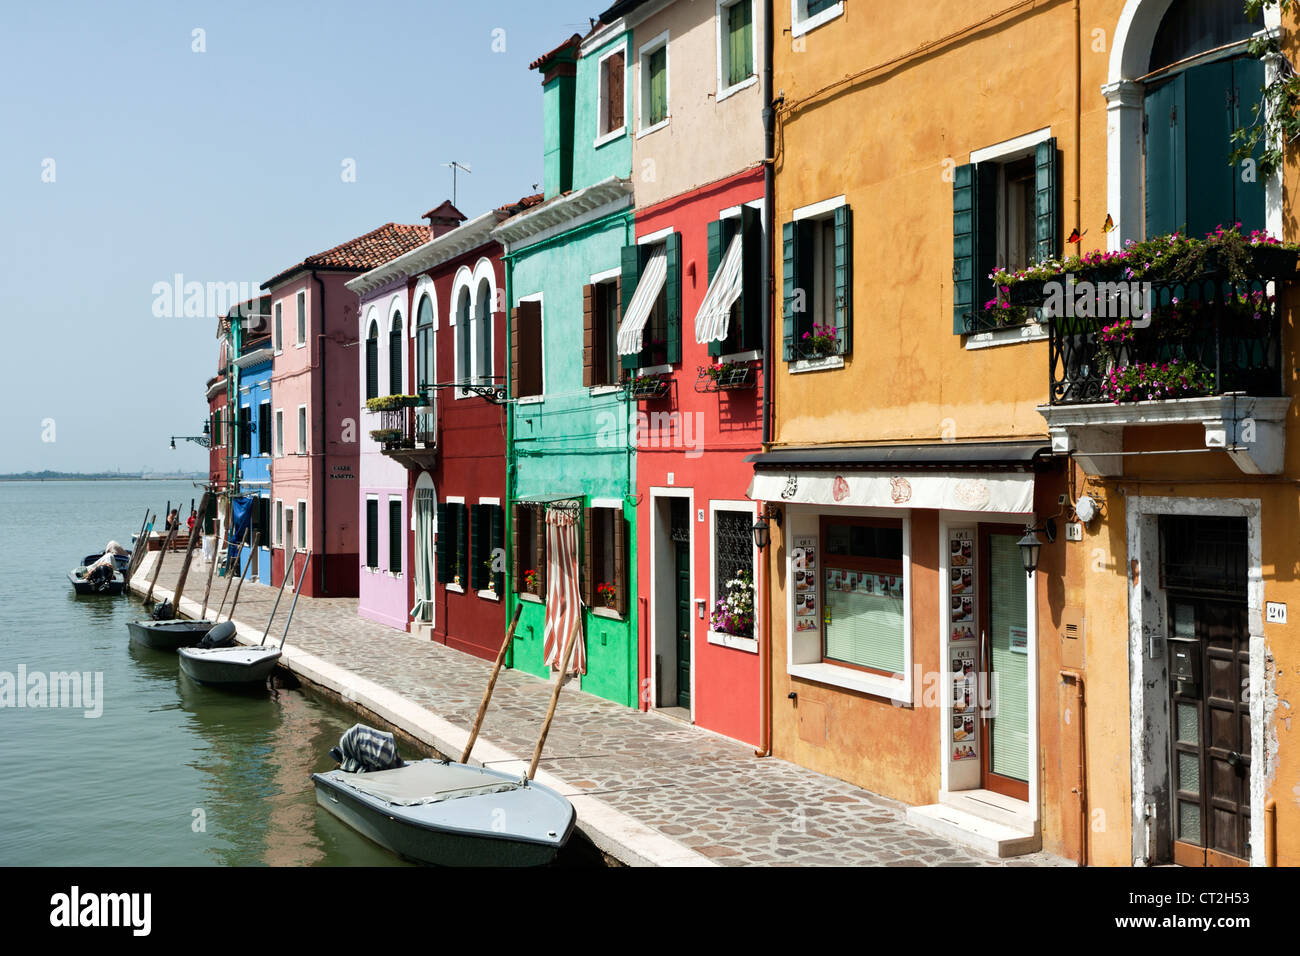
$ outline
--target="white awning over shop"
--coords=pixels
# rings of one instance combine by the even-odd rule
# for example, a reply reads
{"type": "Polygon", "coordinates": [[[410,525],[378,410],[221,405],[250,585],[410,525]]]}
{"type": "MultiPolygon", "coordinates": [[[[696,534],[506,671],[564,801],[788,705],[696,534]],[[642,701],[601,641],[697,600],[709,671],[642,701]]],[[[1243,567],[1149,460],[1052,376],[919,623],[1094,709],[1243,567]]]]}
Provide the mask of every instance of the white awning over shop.
{"type": "Polygon", "coordinates": [[[626,313],[620,324],[617,337],[619,355],[629,355],[639,353],[643,347],[643,332],[651,311],[665,283],[667,272],[667,260],[666,249],[661,245],[651,256],[643,270],[626,313]]]}
{"type": "Polygon", "coordinates": [[[936,509],[957,511],[1032,514],[1034,510],[1034,475],[1026,472],[928,473],[892,474],[877,472],[790,471],[786,472],[762,471],[755,474],[747,493],[751,500],[832,506],[936,509]]]}
{"type": "Polygon", "coordinates": [[[742,249],[741,236],[738,232],[732,239],[707,291],[695,320],[696,340],[702,344],[725,340],[729,331],[729,323],[732,307],[740,295],[742,287],[742,249]]]}

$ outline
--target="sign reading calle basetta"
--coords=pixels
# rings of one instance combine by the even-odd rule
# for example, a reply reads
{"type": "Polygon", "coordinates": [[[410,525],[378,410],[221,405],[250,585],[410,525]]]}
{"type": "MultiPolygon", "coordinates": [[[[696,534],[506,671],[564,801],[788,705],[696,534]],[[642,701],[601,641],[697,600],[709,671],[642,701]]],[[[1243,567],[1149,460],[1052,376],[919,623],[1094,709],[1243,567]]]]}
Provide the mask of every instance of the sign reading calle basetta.
{"type": "Polygon", "coordinates": [[[824,470],[756,474],[747,492],[751,500],[835,506],[914,508],[1028,514],[1033,512],[1033,476],[1022,473],[983,473],[971,476],[948,474],[836,474],[824,470]]]}

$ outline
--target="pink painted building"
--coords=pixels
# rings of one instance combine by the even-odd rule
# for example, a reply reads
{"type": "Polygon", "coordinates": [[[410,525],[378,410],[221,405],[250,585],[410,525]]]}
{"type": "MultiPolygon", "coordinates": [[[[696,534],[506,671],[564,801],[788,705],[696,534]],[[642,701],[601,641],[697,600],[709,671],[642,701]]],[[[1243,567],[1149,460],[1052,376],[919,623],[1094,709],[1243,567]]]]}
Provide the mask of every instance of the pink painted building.
{"type": "Polygon", "coordinates": [[[306,259],[273,277],[261,286],[271,294],[273,363],[271,382],[273,431],[272,486],[272,583],[278,586],[284,574],[286,549],[310,549],[313,558],[302,592],[310,596],[357,596],[358,590],[359,519],[357,501],[361,420],[357,417],[360,388],[356,361],[358,297],[345,286],[346,281],[423,243],[430,237],[428,226],[389,223],[369,233],[306,259]]]}

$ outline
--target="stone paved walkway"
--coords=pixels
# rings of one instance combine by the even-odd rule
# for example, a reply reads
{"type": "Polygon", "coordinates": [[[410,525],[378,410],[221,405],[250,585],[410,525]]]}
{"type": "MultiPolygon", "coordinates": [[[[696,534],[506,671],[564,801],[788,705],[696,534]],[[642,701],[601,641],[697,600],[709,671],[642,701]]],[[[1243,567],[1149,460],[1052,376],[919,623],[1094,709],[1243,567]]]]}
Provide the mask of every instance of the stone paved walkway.
{"type": "MultiPolygon", "coordinates": [[[[1004,860],[989,858],[908,825],[905,805],[774,757],[756,758],[751,747],[719,737],[662,715],[629,709],[570,687],[564,688],[540,768],[682,845],[722,865],[955,865],[1072,865],[1046,852],[1004,860]]],[[[289,635],[289,644],[385,687],[457,726],[470,728],[491,669],[491,663],[358,617],[356,599],[300,599],[289,635]]],[[[474,755],[489,743],[525,760],[531,755],[549,700],[551,684],[520,671],[502,670],[474,755]]],[[[261,631],[276,595],[272,588],[245,583],[240,595],[235,621],[261,631]]],[[[207,569],[197,556],[185,589],[186,600],[202,601],[207,569]]],[[[169,556],[157,583],[170,592],[181,562],[169,556]]],[[[291,594],[287,593],[270,636],[278,643],[291,594]]],[[[152,554],[134,582],[143,591],[152,573],[152,554]]],[[[220,600],[220,587],[214,582],[213,605],[220,600]]]]}

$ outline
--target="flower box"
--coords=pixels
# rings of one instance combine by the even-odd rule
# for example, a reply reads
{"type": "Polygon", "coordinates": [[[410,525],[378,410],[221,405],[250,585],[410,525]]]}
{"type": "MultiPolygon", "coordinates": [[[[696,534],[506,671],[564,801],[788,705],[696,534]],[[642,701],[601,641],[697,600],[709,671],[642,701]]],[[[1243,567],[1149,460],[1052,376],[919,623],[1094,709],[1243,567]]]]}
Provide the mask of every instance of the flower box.
{"type": "Polygon", "coordinates": [[[383,428],[369,431],[371,439],[377,442],[385,444],[390,444],[399,440],[402,435],[401,429],[395,428],[383,428]]]}
{"type": "Polygon", "coordinates": [[[723,391],[735,389],[746,389],[754,387],[753,367],[748,363],[735,362],[699,367],[695,390],[702,393],[723,391]]]}
{"type": "Polygon", "coordinates": [[[627,390],[630,397],[640,400],[650,400],[662,397],[667,393],[670,383],[667,377],[650,375],[633,378],[628,382],[627,390]]]}

